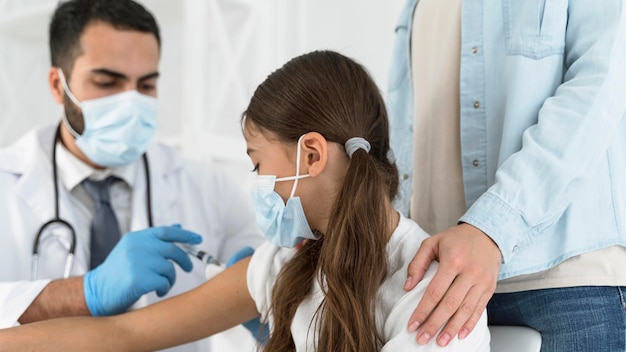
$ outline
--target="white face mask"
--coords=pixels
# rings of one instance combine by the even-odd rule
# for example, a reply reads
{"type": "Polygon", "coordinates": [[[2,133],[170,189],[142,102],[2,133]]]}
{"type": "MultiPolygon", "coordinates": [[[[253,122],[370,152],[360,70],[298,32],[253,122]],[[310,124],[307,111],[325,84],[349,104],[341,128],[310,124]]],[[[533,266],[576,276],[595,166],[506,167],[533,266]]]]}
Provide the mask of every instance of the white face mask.
{"type": "Polygon", "coordinates": [[[95,164],[106,167],[114,167],[127,165],[137,160],[147,149],[150,142],[156,131],[156,110],[157,102],[155,98],[141,94],[134,90],[95,99],[87,100],[80,102],[70,91],[62,71],[58,69],[64,89],[69,98],[81,109],[84,121],[84,129],[81,135],[74,131],[64,116],[64,121],[69,130],[76,139],[76,144],[85,155],[95,164]]]}

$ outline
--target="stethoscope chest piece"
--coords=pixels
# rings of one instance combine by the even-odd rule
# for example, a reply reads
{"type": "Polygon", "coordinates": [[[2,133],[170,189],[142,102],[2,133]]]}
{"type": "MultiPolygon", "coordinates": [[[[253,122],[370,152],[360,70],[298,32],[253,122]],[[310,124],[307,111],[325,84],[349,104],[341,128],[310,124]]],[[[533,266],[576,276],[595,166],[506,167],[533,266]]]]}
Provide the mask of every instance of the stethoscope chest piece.
{"type": "Polygon", "coordinates": [[[76,238],[76,234],[74,228],[66,221],[57,217],[42,225],[37,233],[33,244],[31,274],[31,279],[34,280],[38,277],[39,261],[40,254],[39,249],[45,242],[55,241],[62,247],[67,249],[67,253],[63,275],[64,278],[69,277],[73,262],[75,252],[76,238]]]}

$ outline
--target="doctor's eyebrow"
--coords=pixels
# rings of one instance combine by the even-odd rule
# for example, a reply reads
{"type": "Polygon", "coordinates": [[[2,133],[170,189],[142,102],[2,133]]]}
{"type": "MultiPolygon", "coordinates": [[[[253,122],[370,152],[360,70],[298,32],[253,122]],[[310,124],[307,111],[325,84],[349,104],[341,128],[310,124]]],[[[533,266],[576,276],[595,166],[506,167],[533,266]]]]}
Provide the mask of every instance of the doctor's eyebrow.
{"type": "MultiPolygon", "coordinates": [[[[100,69],[95,69],[91,70],[91,73],[100,74],[106,75],[115,78],[120,78],[118,79],[129,80],[128,76],[122,73],[111,70],[104,68],[98,68],[100,69]]],[[[159,72],[152,72],[139,78],[138,81],[143,81],[156,78],[159,77],[159,72]]]]}

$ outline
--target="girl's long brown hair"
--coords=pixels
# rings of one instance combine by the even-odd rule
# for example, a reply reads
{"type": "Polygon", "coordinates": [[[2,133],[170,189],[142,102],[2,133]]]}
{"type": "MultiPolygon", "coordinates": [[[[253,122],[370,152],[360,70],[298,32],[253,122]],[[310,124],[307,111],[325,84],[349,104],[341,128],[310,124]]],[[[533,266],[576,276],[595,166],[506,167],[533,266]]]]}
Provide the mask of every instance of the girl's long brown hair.
{"type": "Polygon", "coordinates": [[[358,150],[353,154],[343,185],[332,210],[327,230],[320,240],[307,242],[280,272],[273,290],[271,309],[274,321],[269,341],[263,351],[293,351],[295,348],[290,329],[297,308],[310,292],[314,279],[318,281],[324,293],[324,299],[317,311],[317,351],[379,351],[383,345],[374,314],[378,290],[387,273],[386,247],[387,235],[391,225],[387,215],[388,207],[398,189],[398,172],[394,163],[388,160],[389,146],[388,121],[383,99],[375,83],[363,67],[349,58],[332,51],[316,51],[295,58],[273,73],[257,88],[244,115],[247,120],[262,130],[270,131],[282,141],[295,144],[300,136],[311,131],[319,132],[329,141],[343,145],[351,137],[364,137],[371,145],[371,151],[358,150]]]}

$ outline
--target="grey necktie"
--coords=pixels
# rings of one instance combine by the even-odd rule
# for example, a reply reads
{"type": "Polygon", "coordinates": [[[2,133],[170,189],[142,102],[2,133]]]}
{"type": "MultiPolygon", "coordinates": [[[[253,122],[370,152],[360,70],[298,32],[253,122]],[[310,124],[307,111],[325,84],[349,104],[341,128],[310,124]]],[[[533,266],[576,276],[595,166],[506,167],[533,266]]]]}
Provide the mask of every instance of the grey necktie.
{"type": "Polygon", "coordinates": [[[92,269],[101,264],[119,240],[121,235],[118,222],[110,203],[109,189],[112,184],[120,179],[110,176],[105,179],[100,181],[95,181],[87,179],[83,181],[84,188],[94,201],[95,208],[91,228],[91,237],[90,252],[91,254],[90,267],[92,269]]]}

